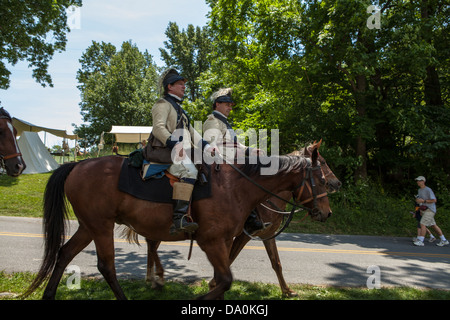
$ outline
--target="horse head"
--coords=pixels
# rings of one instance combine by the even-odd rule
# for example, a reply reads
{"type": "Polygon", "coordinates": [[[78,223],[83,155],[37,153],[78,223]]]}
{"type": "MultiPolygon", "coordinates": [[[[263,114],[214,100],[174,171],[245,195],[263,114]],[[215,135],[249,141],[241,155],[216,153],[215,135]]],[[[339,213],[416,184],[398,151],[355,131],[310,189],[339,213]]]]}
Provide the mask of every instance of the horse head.
{"type": "Polygon", "coordinates": [[[291,154],[298,155],[308,158],[308,163],[303,178],[296,189],[294,191],[293,195],[296,202],[301,204],[309,209],[309,213],[312,219],[324,222],[332,213],[327,196],[328,192],[334,192],[338,190],[341,185],[341,183],[328,166],[325,159],[318,153],[321,142],[315,143],[307,147],[305,147],[303,151],[298,151],[291,154]]]}
{"type": "Polygon", "coordinates": [[[318,159],[326,181],[326,186],[328,193],[332,193],[336,192],[341,188],[342,184],[329,167],[325,159],[320,155],[319,151],[318,151],[322,143],[322,138],[319,142],[313,141],[315,142],[303,149],[303,155],[307,157],[311,157],[314,149],[317,149],[318,155],[318,159]]]}
{"type": "Polygon", "coordinates": [[[11,117],[7,111],[3,108],[0,108],[0,167],[6,169],[6,173],[11,176],[16,177],[20,175],[26,167],[21,155],[16,139],[17,131],[13,126],[11,117]]]}

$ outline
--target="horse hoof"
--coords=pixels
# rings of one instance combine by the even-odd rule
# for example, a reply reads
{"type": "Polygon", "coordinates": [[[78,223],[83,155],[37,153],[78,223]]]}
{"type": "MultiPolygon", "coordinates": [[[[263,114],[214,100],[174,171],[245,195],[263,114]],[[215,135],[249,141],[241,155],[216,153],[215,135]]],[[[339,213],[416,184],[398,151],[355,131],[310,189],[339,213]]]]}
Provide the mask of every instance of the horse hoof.
{"type": "Polygon", "coordinates": [[[297,293],[293,291],[289,290],[288,292],[284,292],[283,295],[284,296],[290,298],[294,297],[298,297],[298,293],[297,293]]]}

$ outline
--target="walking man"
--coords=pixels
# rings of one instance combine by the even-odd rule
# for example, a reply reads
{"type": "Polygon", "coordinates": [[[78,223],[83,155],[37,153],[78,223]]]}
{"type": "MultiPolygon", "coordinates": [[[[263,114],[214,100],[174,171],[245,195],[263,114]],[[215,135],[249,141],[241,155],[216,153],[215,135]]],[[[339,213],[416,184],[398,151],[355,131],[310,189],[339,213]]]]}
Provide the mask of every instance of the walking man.
{"type": "Polygon", "coordinates": [[[436,213],[436,204],[437,200],[432,189],[425,185],[426,180],[424,176],[420,176],[415,179],[419,188],[418,192],[418,196],[416,200],[421,206],[420,210],[422,217],[420,221],[420,228],[419,235],[413,245],[420,246],[424,246],[424,240],[426,233],[426,227],[432,226],[437,233],[441,240],[435,245],[440,246],[449,245],[449,243],[436,223],[434,217],[436,213]]]}

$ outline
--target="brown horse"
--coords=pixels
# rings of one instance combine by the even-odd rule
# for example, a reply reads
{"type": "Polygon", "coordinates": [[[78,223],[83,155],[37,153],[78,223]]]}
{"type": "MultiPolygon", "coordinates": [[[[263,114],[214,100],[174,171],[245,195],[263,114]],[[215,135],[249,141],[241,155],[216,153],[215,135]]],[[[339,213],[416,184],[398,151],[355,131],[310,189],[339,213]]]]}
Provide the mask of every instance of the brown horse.
{"type": "Polygon", "coordinates": [[[24,162],[16,140],[17,131],[13,126],[11,117],[7,111],[4,108],[0,108],[0,168],[4,169],[9,176],[16,177],[20,175],[26,167],[25,162],[24,162]]]}
{"type": "MultiPolygon", "coordinates": [[[[99,269],[118,300],[126,298],[117,280],[114,262],[114,251],[113,232],[115,223],[125,224],[144,237],[157,241],[175,241],[187,239],[187,235],[183,233],[173,235],[169,231],[172,221],[172,204],[151,202],[140,200],[118,190],[118,181],[123,158],[115,156],[109,156],[76,163],[68,163],[55,170],[48,182],[44,197],[44,221],[45,247],[44,258],[37,276],[24,296],[31,294],[50,274],[51,276],[43,295],[43,299],[53,299],[60,279],[68,263],[93,240],[96,246],[99,269]],[[79,228],[68,242],[64,244],[64,218],[67,213],[66,196],[79,222],[79,228]]],[[[229,290],[232,282],[232,276],[229,263],[229,256],[234,237],[241,233],[245,222],[252,209],[272,195],[285,191],[293,191],[299,188],[304,178],[309,176],[316,185],[318,194],[326,191],[324,177],[318,161],[318,152],[315,148],[311,160],[301,156],[278,156],[265,159],[278,164],[274,175],[261,175],[260,171],[264,166],[261,162],[237,166],[226,164],[219,165],[220,170],[211,170],[212,197],[192,202],[192,217],[200,225],[193,237],[207,256],[213,267],[216,287],[201,298],[210,299],[222,298],[225,291],[229,290]]],[[[324,221],[331,215],[328,199],[325,195],[315,202],[314,209],[310,211],[313,219],[324,221]]]]}
{"type": "MultiPolygon", "coordinates": [[[[296,296],[297,294],[289,288],[283,276],[281,263],[278,252],[274,235],[278,232],[285,216],[286,202],[276,197],[271,197],[268,201],[257,206],[257,211],[262,222],[272,224],[267,228],[254,234],[253,237],[258,237],[262,239],[273,268],[277,276],[283,295],[288,296],[296,296]]],[[[160,242],[146,239],[148,252],[146,281],[151,282],[153,288],[161,288],[164,284],[164,270],[157,252],[160,242]]],[[[324,158],[319,154],[318,162],[319,161],[325,178],[327,191],[331,193],[338,191],[342,184],[328,166],[324,158]]],[[[251,238],[246,232],[243,232],[234,239],[230,254],[230,266],[251,238]]],[[[313,191],[311,185],[306,184],[307,187],[302,189],[298,188],[293,196],[301,203],[311,208],[313,207],[313,191]]],[[[295,155],[311,157],[314,149],[319,149],[321,142],[316,142],[305,148],[302,152],[296,151],[290,155],[295,155]]],[[[277,195],[281,198],[286,199],[291,198],[291,193],[287,190],[277,195]]],[[[127,236],[130,241],[134,240],[136,242],[137,238],[129,228],[127,236]]],[[[211,288],[215,286],[214,279],[210,283],[211,288]]]]}

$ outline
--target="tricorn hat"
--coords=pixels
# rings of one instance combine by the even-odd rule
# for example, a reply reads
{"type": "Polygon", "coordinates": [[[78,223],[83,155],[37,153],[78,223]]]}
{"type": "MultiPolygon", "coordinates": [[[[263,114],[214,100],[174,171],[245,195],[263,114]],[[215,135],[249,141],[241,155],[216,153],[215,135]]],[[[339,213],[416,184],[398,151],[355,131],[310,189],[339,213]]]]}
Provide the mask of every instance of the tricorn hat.
{"type": "Polygon", "coordinates": [[[216,102],[227,102],[235,104],[234,100],[232,98],[232,88],[222,88],[212,94],[211,97],[212,102],[213,100],[213,109],[215,106],[216,102]]]}
{"type": "Polygon", "coordinates": [[[162,73],[160,77],[159,83],[159,87],[161,91],[165,91],[164,90],[169,84],[173,84],[178,81],[183,80],[186,82],[187,80],[185,77],[181,76],[177,70],[173,68],[169,68],[162,73]]]}

